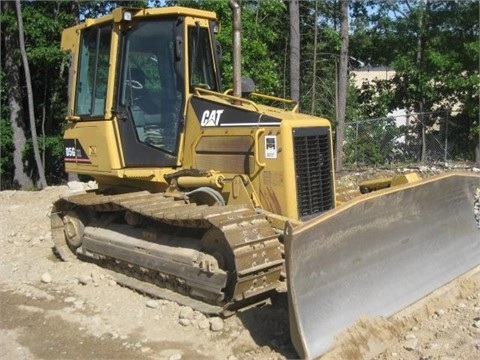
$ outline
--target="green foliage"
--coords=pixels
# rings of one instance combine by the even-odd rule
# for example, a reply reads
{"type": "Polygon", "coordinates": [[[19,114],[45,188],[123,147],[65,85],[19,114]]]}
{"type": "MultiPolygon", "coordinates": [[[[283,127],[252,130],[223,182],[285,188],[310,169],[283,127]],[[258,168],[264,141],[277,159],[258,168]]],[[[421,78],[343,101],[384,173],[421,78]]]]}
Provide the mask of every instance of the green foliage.
{"type": "MultiPolygon", "coordinates": [[[[406,1],[386,2],[379,6],[373,2],[368,1],[361,3],[355,3],[354,11],[358,16],[353,22],[353,34],[351,38],[351,50],[356,57],[367,60],[373,64],[392,65],[396,72],[396,76],[385,84],[376,84],[377,98],[372,101],[371,94],[372,89],[361,89],[364,93],[359,99],[361,103],[365,95],[370,101],[362,104],[370,108],[376,103],[385,113],[396,108],[404,108],[413,112],[447,109],[451,112],[449,137],[452,142],[448,147],[454,157],[473,156],[475,144],[479,141],[473,135],[478,127],[479,114],[478,110],[480,79],[478,71],[479,56],[478,45],[478,23],[479,3],[475,1],[435,1],[408,3],[406,1]],[[379,55],[378,48],[384,53],[379,55]]],[[[427,121],[427,126],[432,124],[433,119],[427,121]]],[[[372,110],[368,110],[365,115],[369,116],[372,110]]]]}
{"type": "MultiPolygon", "coordinates": [[[[449,119],[449,149],[454,157],[471,158],[478,140],[480,77],[478,71],[479,56],[478,43],[478,1],[435,1],[421,2],[364,0],[350,2],[351,25],[349,55],[372,65],[393,66],[397,74],[392,80],[374,82],[359,89],[350,86],[347,101],[347,120],[384,117],[395,108],[404,108],[410,111],[434,111],[440,108],[452,110],[449,119]],[[422,45],[421,54],[418,50],[419,39],[422,45]]],[[[36,120],[40,149],[46,143],[46,170],[49,183],[57,183],[64,177],[61,138],[66,108],[68,60],[60,50],[61,30],[83,19],[105,15],[119,5],[137,7],[177,5],[215,11],[221,23],[221,30],[218,37],[223,49],[221,69],[225,89],[232,86],[232,15],[227,0],[192,0],[158,1],[26,1],[21,3],[24,20],[27,51],[32,77],[36,120]]],[[[300,2],[301,58],[301,109],[334,120],[336,111],[336,85],[340,44],[339,28],[340,20],[338,1],[332,0],[300,2]],[[315,27],[318,31],[316,48],[314,41],[315,27]]],[[[258,92],[288,97],[289,30],[288,3],[280,0],[239,0],[242,11],[242,73],[254,79],[258,92]]],[[[380,126],[365,123],[358,129],[361,135],[355,143],[346,145],[348,161],[360,161],[352,158],[354,147],[364,162],[375,163],[385,161],[390,145],[395,146],[396,126],[388,122],[380,126]],[[374,139],[375,146],[367,144],[374,139]]],[[[1,181],[13,177],[13,146],[6,95],[8,84],[4,84],[2,75],[1,98],[1,181]]],[[[16,13],[1,11],[2,42],[7,34],[17,34],[16,13]]],[[[33,165],[33,154],[30,143],[24,154],[28,163],[33,165]]],[[[346,140],[351,139],[351,134],[346,134],[346,140]]]]}
{"type": "MultiPolygon", "coordinates": [[[[63,171],[62,141],[64,118],[66,113],[67,93],[68,58],[60,49],[61,34],[64,29],[73,25],[81,19],[87,17],[96,17],[110,13],[112,9],[118,6],[147,7],[147,1],[98,1],[76,2],[61,0],[63,1],[27,1],[21,2],[24,25],[27,55],[32,79],[32,88],[34,99],[36,129],[41,139],[45,138],[46,146],[45,161],[46,175],[48,182],[53,184],[60,182],[65,175],[63,171]]],[[[2,182],[10,183],[13,178],[13,146],[9,121],[9,112],[8,105],[4,92],[10,85],[2,83],[2,93],[1,144],[2,148],[1,159],[2,182]]],[[[14,36],[18,33],[16,15],[14,11],[1,11],[0,16],[2,31],[2,45],[7,33],[14,36]]],[[[25,162],[33,167],[28,169],[35,178],[34,159],[31,142],[23,152],[25,162]]],[[[21,64],[20,53],[14,53],[18,59],[17,63],[21,64]]],[[[26,134],[28,138],[30,133],[27,120],[26,134]]],[[[21,67],[20,76],[23,82],[23,71],[21,67]]],[[[41,150],[43,140],[39,140],[41,150]]]]}
{"type": "MultiPolygon", "coordinates": [[[[276,0],[266,0],[262,1],[241,1],[242,31],[242,75],[251,77],[254,81],[256,86],[256,91],[273,95],[282,94],[282,66],[285,53],[285,37],[288,29],[284,25],[287,21],[287,8],[283,2],[276,0]]],[[[221,73],[225,89],[233,87],[233,62],[232,55],[233,51],[232,36],[232,14],[227,1],[209,0],[200,1],[188,0],[167,2],[168,5],[175,5],[203,9],[215,12],[221,24],[221,30],[217,37],[222,47],[221,73]]]]}
{"type": "Polygon", "coordinates": [[[144,8],[148,7],[149,0],[140,1],[127,1],[129,0],[121,1],[102,1],[86,1],[76,2],[78,9],[79,19],[82,21],[89,18],[97,18],[101,16],[106,15],[110,13],[116,8],[120,6],[127,7],[140,8],[144,8]]]}
{"type": "MultiPolygon", "coordinates": [[[[12,139],[12,130],[9,121],[2,115],[0,122],[0,190],[3,190],[5,188],[4,183],[11,184],[13,179],[14,174],[13,161],[13,157],[14,145],[12,139]]],[[[7,185],[6,188],[11,187],[7,185]]],[[[2,107],[2,113],[4,112],[2,107]]]]}
{"type": "Polygon", "coordinates": [[[372,165],[376,166],[390,162],[393,155],[401,149],[403,143],[398,140],[404,134],[405,129],[396,125],[394,118],[387,118],[383,119],[376,119],[368,121],[361,121],[353,124],[347,127],[346,136],[347,142],[344,148],[345,160],[346,164],[366,165],[367,166],[372,165]]]}
{"type": "Polygon", "coordinates": [[[361,118],[377,118],[384,117],[392,108],[395,104],[395,93],[391,91],[391,83],[387,80],[375,80],[371,82],[365,82],[363,83],[357,100],[359,104],[358,107],[359,114],[361,118]]]}
{"type": "Polygon", "coordinates": [[[8,87],[3,66],[5,54],[4,53],[4,35],[8,28],[16,28],[16,20],[13,12],[8,11],[1,3],[2,8],[0,12],[0,20],[2,39],[1,61],[2,67],[0,71],[0,190],[11,187],[13,182],[14,173],[13,158],[14,147],[13,138],[13,134],[9,119],[9,107],[7,95],[8,87]]]}
{"type": "MultiPolygon", "coordinates": [[[[62,182],[65,177],[63,159],[63,141],[62,136],[58,135],[51,135],[53,136],[39,137],[38,144],[40,150],[41,156],[46,159],[44,166],[46,179],[48,184],[57,184],[62,182]]],[[[29,139],[24,150],[23,155],[24,163],[26,167],[27,173],[31,174],[33,179],[37,180],[38,178],[37,168],[31,160],[34,158],[32,141],[29,139]]]]}

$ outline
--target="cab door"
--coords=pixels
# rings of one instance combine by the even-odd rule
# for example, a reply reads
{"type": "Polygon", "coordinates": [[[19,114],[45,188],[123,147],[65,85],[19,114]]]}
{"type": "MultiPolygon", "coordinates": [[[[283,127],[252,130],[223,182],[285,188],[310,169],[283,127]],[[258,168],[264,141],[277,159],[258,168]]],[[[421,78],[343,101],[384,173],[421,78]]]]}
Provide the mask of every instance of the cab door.
{"type": "Polygon", "coordinates": [[[182,57],[177,57],[176,41],[183,33],[181,23],[174,19],[155,18],[139,20],[132,24],[131,28],[123,32],[121,43],[121,63],[119,70],[117,113],[119,117],[119,127],[125,165],[129,167],[154,167],[176,166],[178,162],[178,149],[180,134],[183,129],[184,118],[183,113],[185,98],[182,69],[182,57]]]}

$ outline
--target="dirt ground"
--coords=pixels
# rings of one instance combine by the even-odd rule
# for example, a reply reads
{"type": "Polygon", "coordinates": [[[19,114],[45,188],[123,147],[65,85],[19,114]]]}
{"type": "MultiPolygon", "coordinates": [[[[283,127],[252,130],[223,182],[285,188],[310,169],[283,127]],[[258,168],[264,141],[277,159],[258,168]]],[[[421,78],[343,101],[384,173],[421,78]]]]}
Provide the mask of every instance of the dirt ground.
{"type": "MultiPolygon", "coordinates": [[[[0,267],[0,359],[165,359],[169,360],[192,359],[293,359],[298,357],[289,339],[287,300],[286,293],[281,291],[273,297],[271,305],[248,310],[226,319],[208,318],[202,314],[168,301],[150,298],[116,284],[103,269],[93,264],[82,262],[61,262],[53,255],[49,218],[51,203],[70,190],[67,186],[47,188],[39,192],[0,191],[0,242],[2,257],[0,267]]],[[[360,319],[352,331],[353,337],[346,337],[339,351],[330,353],[329,358],[347,359],[370,358],[381,360],[406,359],[471,360],[480,359],[480,272],[475,270],[472,274],[450,286],[448,301],[442,293],[393,319],[360,319]],[[368,349],[359,353],[361,347],[368,349]]],[[[345,176],[342,183],[345,188],[354,187],[356,180],[345,176]]]]}

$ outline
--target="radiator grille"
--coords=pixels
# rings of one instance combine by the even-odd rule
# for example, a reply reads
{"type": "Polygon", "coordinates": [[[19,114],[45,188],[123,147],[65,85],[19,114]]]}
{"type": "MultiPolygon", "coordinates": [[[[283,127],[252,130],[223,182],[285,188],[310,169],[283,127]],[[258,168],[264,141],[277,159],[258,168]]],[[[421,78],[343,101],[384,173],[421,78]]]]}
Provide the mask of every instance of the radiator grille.
{"type": "Polygon", "coordinates": [[[329,128],[325,127],[316,127],[312,128],[298,128],[293,130],[294,152],[297,190],[298,212],[299,218],[303,220],[316,216],[334,207],[333,180],[331,157],[329,128]]]}

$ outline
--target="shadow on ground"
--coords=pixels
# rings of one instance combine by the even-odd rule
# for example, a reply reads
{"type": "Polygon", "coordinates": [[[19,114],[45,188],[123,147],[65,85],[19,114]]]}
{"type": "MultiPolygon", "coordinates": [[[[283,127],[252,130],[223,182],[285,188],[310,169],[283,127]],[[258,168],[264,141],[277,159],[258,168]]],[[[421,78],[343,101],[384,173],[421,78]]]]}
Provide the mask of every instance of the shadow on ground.
{"type": "Polygon", "coordinates": [[[254,341],[260,346],[268,346],[288,359],[292,359],[299,358],[290,340],[288,309],[288,298],[286,292],[274,292],[271,299],[271,304],[253,308],[237,313],[238,317],[249,332],[254,341]]]}

